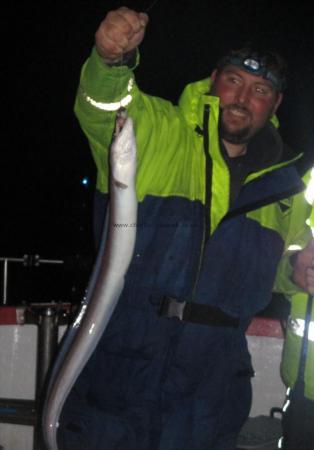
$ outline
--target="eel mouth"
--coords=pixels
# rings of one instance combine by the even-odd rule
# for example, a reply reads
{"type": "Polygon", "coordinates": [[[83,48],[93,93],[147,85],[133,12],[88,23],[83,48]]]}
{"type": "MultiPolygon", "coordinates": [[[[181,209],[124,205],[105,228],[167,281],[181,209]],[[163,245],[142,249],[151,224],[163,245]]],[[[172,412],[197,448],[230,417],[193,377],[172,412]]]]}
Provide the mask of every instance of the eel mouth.
{"type": "Polygon", "coordinates": [[[117,137],[120,133],[126,121],[128,116],[127,111],[125,108],[121,107],[118,111],[116,117],[115,129],[114,136],[117,137]]]}

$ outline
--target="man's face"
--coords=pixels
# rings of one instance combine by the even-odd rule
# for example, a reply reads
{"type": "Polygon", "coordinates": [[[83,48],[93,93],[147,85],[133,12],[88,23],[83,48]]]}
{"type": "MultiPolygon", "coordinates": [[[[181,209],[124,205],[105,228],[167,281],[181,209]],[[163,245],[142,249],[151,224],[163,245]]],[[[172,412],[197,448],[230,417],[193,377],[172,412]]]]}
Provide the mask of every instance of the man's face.
{"type": "Polygon", "coordinates": [[[251,74],[233,65],[228,65],[220,72],[214,71],[211,77],[213,83],[210,93],[220,98],[220,137],[228,142],[235,144],[241,144],[246,143],[267,123],[270,118],[276,111],[282,99],[282,94],[276,91],[271,82],[259,76],[251,74]]]}

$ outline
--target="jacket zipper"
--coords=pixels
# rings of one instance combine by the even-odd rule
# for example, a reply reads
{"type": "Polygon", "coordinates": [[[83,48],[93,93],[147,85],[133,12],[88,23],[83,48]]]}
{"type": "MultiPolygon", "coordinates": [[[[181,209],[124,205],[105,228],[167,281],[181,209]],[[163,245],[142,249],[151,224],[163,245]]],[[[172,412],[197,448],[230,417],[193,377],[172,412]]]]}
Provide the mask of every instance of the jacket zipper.
{"type": "Polygon", "coordinates": [[[210,212],[211,208],[211,195],[212,173],[212,160],[209,153],[209,120],[210,108],[208,104],[204,105],[203,122],[203,128],[202,132],[203,136],[203,145],[205,157],[205,204],[203,212],[203,225],[202,238],[200,250],[200,254],[198,267],[192,291],[192,300],[194,302],[197,285],[199,280],[200,274],[203,264],[205,244],[206,244],[210,236],[211,222],[210,218],[211,218],[210,212]]]}

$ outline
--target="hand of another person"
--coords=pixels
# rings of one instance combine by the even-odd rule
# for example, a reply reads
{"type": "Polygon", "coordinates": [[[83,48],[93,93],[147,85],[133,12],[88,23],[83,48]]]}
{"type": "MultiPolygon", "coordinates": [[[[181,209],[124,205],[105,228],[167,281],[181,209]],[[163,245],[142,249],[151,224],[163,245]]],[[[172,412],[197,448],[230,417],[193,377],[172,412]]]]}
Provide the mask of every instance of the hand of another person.
{"type": "Polygon", "coordinates": [[[146,27],[149,19],[147,14],[137,12],[125,7],[109,12],[101,23],[95,35],[95,43],[98,53],[106,60],[110,62],[116,62],[121,56],[137,47],[142,41],[144,37],[146,27]]]}
{"type": "Polygon", "coordinates": [[[292,277],[293,282],[307,292],[314,295],[314,239],[306,247],[297,254],[294,266],[292,277]]]}

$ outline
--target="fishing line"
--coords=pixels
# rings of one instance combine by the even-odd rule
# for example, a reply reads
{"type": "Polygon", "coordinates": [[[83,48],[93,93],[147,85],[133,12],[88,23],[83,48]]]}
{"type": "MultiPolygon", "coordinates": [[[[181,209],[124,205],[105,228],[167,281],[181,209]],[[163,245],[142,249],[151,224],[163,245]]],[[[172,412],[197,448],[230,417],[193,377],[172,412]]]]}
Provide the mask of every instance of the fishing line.
{"type": "Polygon", "coordinates": [[[152,0],[145,9],[145,7],[142,8],[138,3],[148,3],[146,2],[141,2],[127,1],[123,1],[123,0],[118,2],[119,7],[125,6],[131,9],[135,10],[139,12],[143,12],[147,13],[148,12],[156,5],[159,0],[152,0]]]}
{"type": "Polygon", "coordinates": [[[159,0],[153,0],[151,4],[144,10],[145,13],[149,12],[157,3],[159,0]]]}

